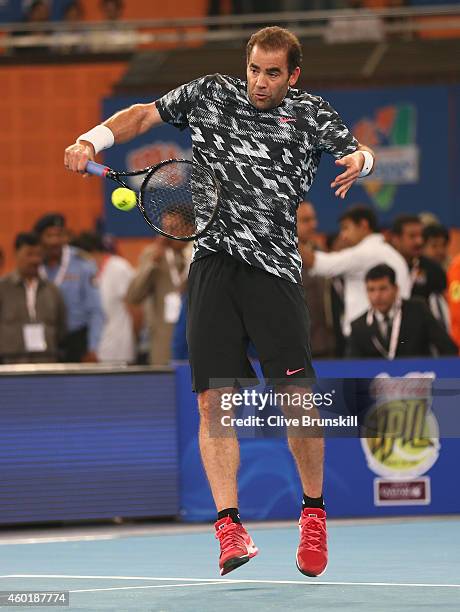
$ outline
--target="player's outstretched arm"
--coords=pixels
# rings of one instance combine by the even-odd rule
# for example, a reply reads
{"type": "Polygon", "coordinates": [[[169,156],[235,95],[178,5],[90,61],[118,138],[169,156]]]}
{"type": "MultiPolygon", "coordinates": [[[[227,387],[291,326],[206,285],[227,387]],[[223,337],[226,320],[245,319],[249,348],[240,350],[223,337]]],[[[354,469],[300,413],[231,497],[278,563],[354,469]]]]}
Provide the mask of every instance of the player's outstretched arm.
{"type": "Polygon", "coordinates": [[[78,137],[75,143],[66,148],[64,156],[64,164],[67,169],[77,172],[84,173],[88,161],[93,160],[99,152],[116,144],[126,142],[163,122],[154,103],[148,104],[137,104],[116,113],[102,124],[97,126],[88,132],[78,137]]]}
{"type": "Polygon", "coordinates": [[[358,149],[353,153],[347,155],[335,161],[336,165],[344,167],[345,171],[337,176],[335,180],[331,184],[331,188],[336,188],[335,195],[344,199],[346,194],[357,178],[359,178],[362,172],[367,170],[366,175],[371,174],[375,166],[375,153],[368,147],[359,143],[358,149]],[[371,169],[369,170],[366,168],[371,160],[371,169]],[[364,154],[365,151],[368,155],[364,154]]]}

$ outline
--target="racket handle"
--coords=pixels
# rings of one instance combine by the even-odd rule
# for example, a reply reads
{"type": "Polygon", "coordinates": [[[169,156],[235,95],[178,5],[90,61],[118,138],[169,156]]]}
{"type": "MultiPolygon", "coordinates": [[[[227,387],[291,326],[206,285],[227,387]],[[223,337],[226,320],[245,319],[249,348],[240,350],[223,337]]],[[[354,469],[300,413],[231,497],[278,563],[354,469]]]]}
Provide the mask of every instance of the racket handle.
{"type": "Polygon", "coordinates": [[[98,163],[92,161],[88,161],[86,167],[86,172],[92,175],[98,176],[105,177],[110,170],[108,167],[98,163]]]}

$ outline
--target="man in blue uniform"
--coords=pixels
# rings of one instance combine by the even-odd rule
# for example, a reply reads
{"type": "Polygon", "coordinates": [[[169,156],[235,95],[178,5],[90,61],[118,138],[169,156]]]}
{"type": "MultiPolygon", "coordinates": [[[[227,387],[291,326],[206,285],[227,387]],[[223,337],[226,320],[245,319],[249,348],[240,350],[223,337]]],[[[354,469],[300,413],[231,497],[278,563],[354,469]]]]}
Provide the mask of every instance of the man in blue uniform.
{"type": "Polygon", "coordinates": [[[40,269],[41,276],[51,281],[60,289],[67,308],[68,333],[63,342],[64,358],[65,362],[97,362],[96,351],[101,335],[104,317],[100,299],[99,291],[95,284],[96,268],[79,250],[66,244],[65,219],[61,214],[47,214],[36,222],[34,229],[39,236],[44,255],[44,263],[40,269]]]}

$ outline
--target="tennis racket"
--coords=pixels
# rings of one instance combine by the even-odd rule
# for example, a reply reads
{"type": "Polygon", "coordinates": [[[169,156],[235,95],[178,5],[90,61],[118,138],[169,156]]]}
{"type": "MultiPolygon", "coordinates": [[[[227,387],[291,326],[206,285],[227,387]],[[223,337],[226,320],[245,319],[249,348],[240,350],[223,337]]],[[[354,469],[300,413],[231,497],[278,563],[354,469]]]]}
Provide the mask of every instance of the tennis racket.
{"type": "Polygon", "coordinates": [[[219,184],[211,171],[198,163],[182,159],[170,159],[138,171],[120,172],[92,161],[87,162],[86,173],[111,179],[122,186],[131,189],[125,181],[130,177],[138,177],[142,181],[137,196],[137,206],[146,221],[151,228],[162,235],[176,240],[189,241],[196,239],[207,232],[216,218],[220,203],[220,195],[219,184]]]}

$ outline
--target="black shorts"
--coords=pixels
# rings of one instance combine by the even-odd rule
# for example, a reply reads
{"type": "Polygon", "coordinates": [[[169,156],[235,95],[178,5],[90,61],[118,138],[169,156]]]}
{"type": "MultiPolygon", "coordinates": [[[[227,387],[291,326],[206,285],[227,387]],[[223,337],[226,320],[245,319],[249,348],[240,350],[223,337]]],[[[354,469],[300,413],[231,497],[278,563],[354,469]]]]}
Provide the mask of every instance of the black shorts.
{"type": "Polygon", "coordinates": [[[315,376],[311,361],[309,334],[310,323],[302,286],[283,279],[236,259],[223,250],[195,261],[191,266],[188,284],[188,307],[187,336],[194,392],[225,386],[244,386],[252,384],[257,377],[247,355],[248,345],[251,340],[259,359],[264,377],[268,384],[296,384],[300,386],[309,386],[315,376]]]}

